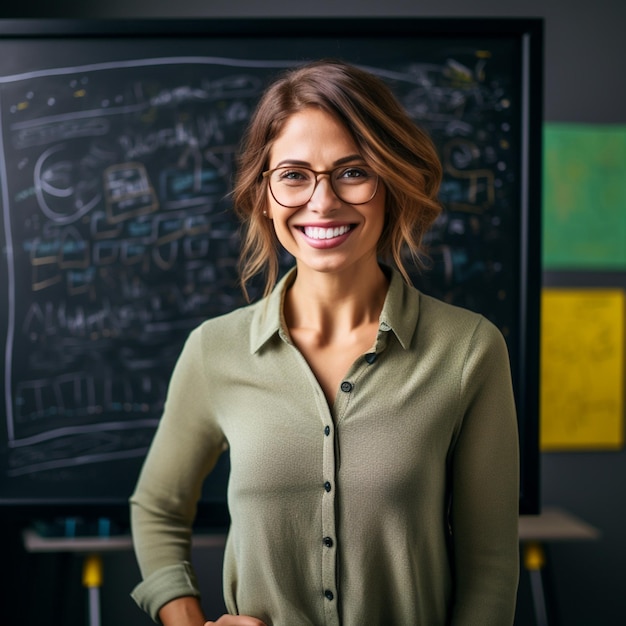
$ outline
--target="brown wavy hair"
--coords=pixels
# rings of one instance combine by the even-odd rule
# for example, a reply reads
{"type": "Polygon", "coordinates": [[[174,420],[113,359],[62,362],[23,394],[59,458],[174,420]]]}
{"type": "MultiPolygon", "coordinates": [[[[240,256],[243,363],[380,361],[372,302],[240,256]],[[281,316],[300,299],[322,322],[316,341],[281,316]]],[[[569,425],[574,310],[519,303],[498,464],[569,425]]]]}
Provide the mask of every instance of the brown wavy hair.
{"type": "Polygon", "coordinates": [[[290,70],[269,86],[259,103],[243,138],[233,193],[234,208],[242,223],[243,237],[239,268],[242,287],[247,298],[246,284],[258,273],[266,275],[264,296],[269,294],[277,280],[279,272],[278,251],[279,244],[271,221],[262,215],[268,203],[267,182],[261,175],[268,167],[271,148],[291,115],[309,107],[316,107],[332,115],[348,130],[368,165],[377,173],[386,190],[386,221],[378,246],[378,257],[397,266],[406,281],[410,282],[403,260],[405,250],[417,266],[422,266],[425,254],[422,245],[423,236],[438,216],[441,208],[437,198],[442,175],[442,167],[434,146],[427,134],[412,121],[385,83],[370,73],[341,61],[322,60],[290,70]]]}

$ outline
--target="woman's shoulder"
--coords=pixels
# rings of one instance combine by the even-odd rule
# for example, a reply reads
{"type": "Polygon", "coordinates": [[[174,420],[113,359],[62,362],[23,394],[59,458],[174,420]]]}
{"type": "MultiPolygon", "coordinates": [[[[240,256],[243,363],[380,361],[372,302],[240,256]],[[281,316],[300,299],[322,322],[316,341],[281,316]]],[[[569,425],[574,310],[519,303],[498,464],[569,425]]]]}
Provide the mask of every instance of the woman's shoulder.
{"type": "Polygon", "coordinates": [[[461,306],[449,303],[419,291],[420,312],[419,317],[419,325],[428,332],[436,332],[438,336],[447,336],[452,340],[457,341],[463,337],[470,339],[478,335],[485,340],[498,340],[502,335],[500,329],[484,315],[461,306]]]}
{"type": "Polygon", "coordinates": [[[459,325],[470,324],[476,324],[482,316],[478,313],[458,305],[449,303],[418,290],[419,296],[420,316],[428,317],[433,323],[438,322],[445,324],[452,322],[459,325]]]}
{"type": "Polygon", "coordinates": [[[429,353],[431,361],[444,362],[449,373],[459,367],[466,372],[487,372],[486,364],[498,370],[498,376],[507,376],[509,365],[509,356],[507,343],[503,332],[491,321],[486,316],[462,307],[450,304],[420,293],[420,312],[414,344],[415,348],[422,353],[429,353]]]}
{"type": "Polygon", "coordinates": [[[206,319],[201,322],[191,330],[187,342],[198,343],[203,346],[207,347],[236,349],[237,345],[247,345],[249,341],[251,324],[259,303],[257,303],[236,308],[231,311],[206,319]]]}
{"type": "Polygon", "coordinates": [[[261,302],[255,302],[255,303],[244,305],[227,312],[208,318],[201,322],[195,330],[203,334],[210,333],[233,332],[241,328],[249,327],[252,320],[261,302]]]}

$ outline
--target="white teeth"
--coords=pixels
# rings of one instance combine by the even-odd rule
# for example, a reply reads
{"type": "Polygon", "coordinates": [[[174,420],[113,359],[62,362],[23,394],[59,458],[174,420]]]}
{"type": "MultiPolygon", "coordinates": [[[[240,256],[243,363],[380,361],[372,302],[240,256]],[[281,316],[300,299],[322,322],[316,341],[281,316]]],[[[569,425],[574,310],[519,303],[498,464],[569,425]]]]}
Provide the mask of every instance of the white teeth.
{"type": "Polygon", "coordinates": [[[313,239],[330,239],[347,233],[351,228],[347,225],[337,227],[335,228],[326,228],[305,226],[303,230],[306,236],[313,239]]]}

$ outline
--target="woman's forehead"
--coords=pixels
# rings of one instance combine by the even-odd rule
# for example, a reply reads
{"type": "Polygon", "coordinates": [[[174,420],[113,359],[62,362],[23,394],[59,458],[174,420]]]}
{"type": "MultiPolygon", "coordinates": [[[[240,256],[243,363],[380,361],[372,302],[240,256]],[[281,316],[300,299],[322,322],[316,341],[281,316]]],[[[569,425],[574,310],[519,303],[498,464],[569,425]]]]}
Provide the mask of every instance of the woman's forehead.
{"type": "Polygon", "coordinates": [[[274,168],[278,160],[287,159],[311,163],[311,159],[337,160],[351,154],[359,154],[359,150],[357,145],[348,129],[332,115],[318,108],[311,107],[294,113],[287,118],[281,130],[273,142],[270,151],[270,160],[274,168]]]}

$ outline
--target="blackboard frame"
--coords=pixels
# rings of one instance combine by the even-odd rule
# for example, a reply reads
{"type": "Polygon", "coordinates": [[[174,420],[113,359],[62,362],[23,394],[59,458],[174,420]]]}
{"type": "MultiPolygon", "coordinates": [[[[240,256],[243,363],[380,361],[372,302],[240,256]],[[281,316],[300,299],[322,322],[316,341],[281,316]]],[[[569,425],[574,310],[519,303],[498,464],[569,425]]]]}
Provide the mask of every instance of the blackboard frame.
{"type": "MultiPolygon", "coordinates": [[[[452,40],[457,37],[481,36],[512,40],[520,49],[520,103],[522,133],[519,158],[520,180],[519,251],[518,298],[520,330],[514,369],[517,373],[514,382],[519,418],[520,438],[522,445],[520,512],[527,514],[537,513],[540,507],[538,434],[539,378],[539,308],[541,283],[540,234],[543,72],[543,24],[541,19],[413,18],[274,18],[270,19],[229,19],[69,20],[0,20],[0,41],[10,39],[43,42],[50,40],[116,38],[120,41],[180,37],[199,39],[219,36],[243,40],[254,37],[284,37],[333,38],[368,37],[375,43],[377,38],[435,36],[452,40]]],[[[127,515],[126,500],[81,498],[73,503],[53,498],[6,498],[0,493],[0,511],[5,515],[28,519],[76,516],[92,519],[102,516],[125,522],[127,515]]],[[[205,524],[224,527],[229,521],[225,503],[200,502],[198,518],[205,524]]]]}

